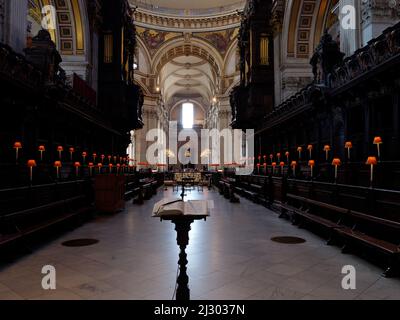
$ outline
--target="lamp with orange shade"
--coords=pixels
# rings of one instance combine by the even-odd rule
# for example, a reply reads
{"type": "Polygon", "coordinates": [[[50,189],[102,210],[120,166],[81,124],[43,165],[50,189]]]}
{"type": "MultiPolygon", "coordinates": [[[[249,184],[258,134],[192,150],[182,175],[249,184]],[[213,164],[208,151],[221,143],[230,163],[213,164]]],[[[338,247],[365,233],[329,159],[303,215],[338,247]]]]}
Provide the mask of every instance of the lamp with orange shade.
{"type": "Polygon", "coordinates": [[[289,159],[290,153],[288,150],[285,154],[287,161],[288,166],[289,164],[289,159]]]}
{"type": "Polygon", "coordinates": [[[345,144],[345,149],[347,149],[347,153],[349,161],[351,158],[351,150],[353,147],[353,145],[351,141],[347,141],[345,144]]]}
{"type": "Polygon", "coordinates": [[[315,166],[315,161],[313,160],[309,160],[308,164],[311,170],[311,178],[313,178],[313,169],[315,166]]]}
{"type": "Polygon", "coordinates": [[[373,183],[374,171],[374,166],[376,166],[378,162],[376,157],[371,156],[370,158],[369,156],[366,162],[367,165],[370,165],[370,179],[371,187],[373,183]]]}
{"type": "Polygon", "coordinates": [[[43,154],[46,150],[44,145],[42,145],[38,147],[38,150],[40,154],[40,160],[43,161],[43,154]]]}
{"type": "Polygon", "coordinates": [[[309,156],[311,160],[312,156],[313,144],[312,146],[311,144],[307,146],[307,150],[309,151],[309,156]]]}
{"type": "Polygon", "coordinates": [[[111,163],[112,156],[110,155],[108,155],[108,158],[107,156],[109,164],[111,163]]]}
{"type": "Polygon", "coordinates": [[[33,168],[37,166],[36,161],[34,160],[28,160],[27,165],[29,167],[30,171],[30,182],[32,185],[33,177],[33,168]]]}
{"type": "Polygon", "coordinates": [[[79,175],[79,170],[81,166],[81,163],[80,162],[76,162],[75,161],[74,166],[76,170],[76,177],[80,176],[79,175]]]}
{"type": "Polygon", "coordinates": [[[298,147],[297,149],[299,157],[299,160],[301,160],[301,154],[303,149],[301,148],[303,147],[298,147]]]}
{"type": "Polygon", "coordinates": [[[89,169],[89,173],[91,177],[93,174],[94,163],[92,162],[91,161],[88,165],[89,169]]]}
{"type": "Polygon", "coordinates": [[[326,161],[328,161],[329,157],[329,152],[331,151],[331,147],[329,145],[325,145],[323,150],[325,151],[326,155],[326,161]]]}
{"type": "Polygon", "coordinates": [[[275,174],[275,170],[277,166],[277,163],[275,162],[272,163],[272,169],[273,167],[272,172],[272,174],[275,174]]]}
{"type": "Polygon", "coordinates": [[[260,173],[260,169],[261,165],[259,162],[257,165],[258,175],[260,173]]]}
{"type": "Polygon", "coordinates": [[[117,174],[119,174],[119,172],[121,165],[119,163],[115,166],[117,167],[117,174]]]}
{"type": "Polygon", "coordinates": [[[335,166],[335,182],[337,181],[338,173],[338,168],[341,164],[341,160],[338,158],[334,158],[332,162],[332,165],[335,166]]]}
{"type": "Polygon", "coordinates": [[[281,173],[283,175],[285,163],[282,161],[281,163],[280,161],[281,173]]]}
{"type": "Polygon", "coordinates": [[[16,156],[16,160],[18,163],[19,153],[19,149],[22,149],[22,143],[18,141],[16,141],[13,146],[14,150],[15,148],[16,156]]]}
{"type": "Polygon", "coordinates": [[[281,159],[281,153],[277,153],[277,158],[278,162],[281,162],[280,157],[281,159]]]}
{"type": "Polygon", "coordinates": [[[98,170],[99,175],[101,172],[101,168],[102,170],[103,164],[101,163],[99,163],[97,164],[98,170]]]}
{"type": "Polygon", "coordinates": [[[60,177],[60,173],[59,171],[62,166],[62,165],[61,161],[55,161],[54,164],[55,169],[56,167],[57,179],[61,178],[60,177]]]}
{"type": "Polygon", "coordinates": [[[293,175],[296,176],[296,170],[297,162],[296,161],[292,161],[291,164],[292,169],[293,171],[293,175]]]}
{"type": "Polygon", "coordinates": [[[71,163],[73,160],[73,155],[75,152],[75,148],[71,147],[69,148],[70,158],[71,163]]]}
{"type": "Polygon", "coordinates": [[[102,153],[101,158],[102,164],[104,164],[105,155],[103,154],[102,153]]]}
{"type": "Polygon", "coordinates": [[[82,155],[83,160],[83,164],[85,165],[87,154],[87,152],[83,152],[82,155]]]}
{"type": "Polygon", "coordinates": [[[111,174],[112,173],[113,165],[111,162],[108,166],[109,168],[109,173],[111,174]]]}
{"type": "Polygon", "coordinates": [[[93,159],[93,163],[95,163],[96,162],[97,154],[95,153],[92,154],[93,159]]]}
{"type": "Polygon", "coordinates": [[[378,159],[380,159],[381,155],[380,145],[384,142],[383,141],[381,137],[378,136],[374,138],[373,145],[374,143],[377,147],[378,155],[378,159]]]}

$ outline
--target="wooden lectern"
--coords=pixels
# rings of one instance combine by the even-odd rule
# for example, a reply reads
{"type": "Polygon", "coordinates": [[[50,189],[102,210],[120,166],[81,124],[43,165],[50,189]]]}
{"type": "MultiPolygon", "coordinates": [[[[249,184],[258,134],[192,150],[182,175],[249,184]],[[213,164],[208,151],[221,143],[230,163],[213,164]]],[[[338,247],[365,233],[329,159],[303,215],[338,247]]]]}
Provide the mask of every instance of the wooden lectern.
{"type": "Polygon", "coordinates": [[[191,229],[191,224],[196,220],[206,220],[209,215],[207,201],[194,201],[184,202],[181,200],[170,200],[164,199],[161,203],[157,203],[153,212],[153,217],[158,217],[162,220],[170,221],[175,225],[175,229],[177,233],[177,243],[180,249],[179,259],[178,263],[179,267],[179,275],[177,279],[176,301],[190,301],[190,290],[188,286],[189,280],[187,273],[187,267],[188,261],[187,259],[186,248],[189,243],[189,233],[191,229]],[[182,213],[176,212],[172,214],[173,210],[161,210],[169,205],[174,205],[175,209],[180,205],[182,208],[182,213]],[[202,210],[198,210],[192,205],[193,203],[197,204],[201,204],[202,210]]]}

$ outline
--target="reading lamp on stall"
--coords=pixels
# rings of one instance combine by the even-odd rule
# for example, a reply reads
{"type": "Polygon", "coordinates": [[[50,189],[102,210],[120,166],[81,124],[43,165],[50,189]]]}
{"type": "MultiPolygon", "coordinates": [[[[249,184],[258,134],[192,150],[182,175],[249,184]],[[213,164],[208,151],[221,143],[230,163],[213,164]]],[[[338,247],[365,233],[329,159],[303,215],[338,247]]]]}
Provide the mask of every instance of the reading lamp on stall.
{"type": "Polygon", "coordinates": [[[372,156],[367,158],[366,164],[370,166],[370,183],[371,189],[373,185],[374,171],[374,166],[378,165],[377,164],[377,158],[372,156]]]}
{"type": "Polygon", "coordinates": [[[46,150],[44,145],[42,145],[38,147],[38,150],[40,154],[40,160],[43,161],[43,154],[46,150]]]}
{"type": "Polygon", "coordinates": [[[16,162],[18,162],[19,156],[19,149],[22,149],[22,143],[18,141],[16,143],[15,141],[13,148],[15,149],[16,155],[16,162]]]}
{"type": "Polygon", "coordinates": [[[383,142],[383,141],[381,137],[378,136],[374,138],[373,145],[374,143],[377,147],[378,157],[379,161],[381,157],[381,153],[380,146],[383,142]]]}
{"type": "Polygon", "coordinates": [[[308,164],[311,170],[311,179],[313,179],[313,170],[315,166],[315,161],[313,160],[309,160],[308,164]]]}
{"type": "Polygon", "coordinates": [[[353,147],[353,145],[351,141],[347,141],[345,144],[345,148],[347,151],[348,160],[352,159],[351,158],[351,150],[353,147]]]}
{"type": "Polygon", "coordinates": [[[89,169],[89,173],[91,177],[93,175],[93,171],[94,163],[92,162],[91,161],[88,165],[89,169]]]}
{"type": "Polygon", "coordinates": [[[288,150],[285,154],[287,161],[288,166],[289,164],[289,159],[290,153],[288,150]]]}
{"type": "Polygon", "coordinates": [[[81,163],[80,162],[76,162],[75,161],[74,166],[76,170],[76,177],[80,176],[79,175],[79,170],[81,166],[81,163]]]}
{"type": "Polygon", "coordinates": [[[282,176],[284,173],[284,168],[285,164],[282,160],[282,162],[280,162],[281,172],[282,176]]]}
{"type": "Polygon", "coordinates": [[[302,149],[303,151],[302,147],[299,147],[297,148],[299,160],[301,160],[302,149]]]}
{"type": "Polygon", "coordinates": [[[33,168],[37,166],[36,161],[34,160],[29,160],[27,163],[28,168],[29,166],[30,176],[30,184],[32,184],[33,180],[33,168]]]}
{"type": "Polygon", "coordinates": [[[62,164],[61,161],[56,161],[54,162],[54,166],[56,169],[57,179],[61,178],[60,177],[60,171],[59,173],[61,166],[62,168],[62,164]]]}
{"type": "Polygon", "coordinates": [[[296,170],[297,162],[296,161],[292,161],[291,163],[291,167],[292,167],[294,177],[296,177],[296,170]]]}
{"type": "Polygon", "coordinates": [[[341,164],[341,160],[338,158],[334,158],[332,162],[332,164],[335,168],[335,183],[337,183],[338,173],[338,168],[341,164]]]}
{"type": "Polygon", "coordinates": [[[325,145],[323,150],[325,151],[326,157],[326,161],[328,161],[329,157],[329,153],[331,150],[331,149],[330,145],[325,145]]]}
{"type": "Polygon", "coordinates": [[[312,146],[311,144],[307,146],[308,152],[309,150],[309,156],[311,160],[312,158],[313,144],[312,146]]]}

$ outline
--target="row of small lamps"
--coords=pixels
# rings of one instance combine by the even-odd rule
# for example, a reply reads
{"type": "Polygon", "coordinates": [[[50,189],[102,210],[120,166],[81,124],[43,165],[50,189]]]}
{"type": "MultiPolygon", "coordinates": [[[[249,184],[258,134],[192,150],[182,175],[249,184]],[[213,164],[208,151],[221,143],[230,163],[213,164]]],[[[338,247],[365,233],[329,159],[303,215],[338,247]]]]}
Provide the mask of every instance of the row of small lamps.
{"type": "MultiPolygon", "coordinates": [[[[108,166],[111,174],[115,165],[118,175],[120,171],[124,172],[128,169],[130,170],[136,166],[134,165],[127,165],[126,163],[136,162],[128,157],[119,157],[119,164],[118,161],[118,157],[109,155],[107,158],[108,160],[108,166]],[[115,164],[111,163],[113,158],[115,164]]],[[[55,161],[53,166],[56,168],[57,179],[61,178],[60,177],[60,170],[62,167],[62,153],[64,152],[64,148],[58,145],[57,150],[60,160],[55,161]]],[[[33,179],[33,168],[37,166],[36,160],[31,159],[27,161],[27,165],[29,169],[29,174],[31,184],[33,179]]],[[[93,175],[93,171],[97,157],[98,157],[96,153],[92,153],[93,162],[88,163],[89,172],[91,177],[93,175]]],[[[17,163],[19,159],[19,152],[23,147],[21,142],[18,141],[14,143],[13,149],[15,149],[16,157],[17,163]]],[[[101,162],[96,165],[100,174],[104,165],[105,155],[100,155],[101,162]]],[[[38,146],[38,151],[40,154],[40,160],[43,161],[43,155],[46,150],[45,145],[38,146]]],[[[76,170],[76,176],[79,177],[79,171],[82,165],[81,162],[74,162],[74,166],[76,170]]],[[[88,152],[82,152],[83,165],[85,165],[88,156],[88,152]]],[[[73,161],[73,154],[75,153],[75,149],[71,147],[69,150],[71,161],[73,161]]]]}
{"type": "MultiPolygon", "coordinates": [[[[370,166],[370,180],[371,184],[373,183],[374,171],[374,166],[376,166],[381,155],[381,149],[380,147],[383,142],[382,138],[378,136],[373,139],[373,144],[377,146],[378,159],[374,156],[369,156],[365,164],[370,166]]],[[[311,170],[311,178],[313,178],[313,169],[316,165],[315,160],[311,160],[312,156],[313,145],[308,145],[307,149],[309,152],[310,161],[309,159],[308,164],[311,170]]],[[[290,163],[290,167],[293,169],[294,177],[296,174],[296,168],[298,165],[297,161],[289,161],[290,153],[287,151],[285,154],[287,161],[287,166],[290,163]]],[[[340,158],[333,158],[332,164],[335,168],[335,181],[337,180],[338,174],[338,167],[341,166],[342,162],[340,158]]],[[[351,157],[351,150],[353,146],[352,142],[349,141],[345,143],[345,148],[347,151],[347,156],[349,160],[351,157]]],[[[326,160],[328,161],[331,148],[329,145],[325,145],[323,149],[326,154],[326,160]]],[[[278,166],[278,163],[273,161],[275,156],[271,153],[270,157],[273,170],[278,166]]],[[[277,158],[280,166],[283,172],[283,168],[286,164],[282,161],[280,161],[281,153],[277,153],[277,158]]],[[[259,163],[257,164],[258,174],[261,166],[261,160],[262,158],[260,154],[258,157],[259,163]]],[[[303,151],[303,147],[298,147],[297,151],[299,155],[299,159],[301,159],[301,155],[303,151]]],[[[264,154],[264,169],[267,165],[266,159],[268,157],[264,154]]]]}

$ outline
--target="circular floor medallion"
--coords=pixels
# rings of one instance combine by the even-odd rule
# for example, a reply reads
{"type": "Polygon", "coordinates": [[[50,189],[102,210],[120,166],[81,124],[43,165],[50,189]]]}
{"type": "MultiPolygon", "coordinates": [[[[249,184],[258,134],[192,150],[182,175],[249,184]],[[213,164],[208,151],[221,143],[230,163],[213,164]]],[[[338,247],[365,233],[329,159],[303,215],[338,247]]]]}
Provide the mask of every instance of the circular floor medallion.
{"type": "Polygon", "coordinates": [[[92,239],[73,239],[75,240],[70,240],[62,243],[63,246],[70,247],[79,247],[90,246],[98,243],[99,241],[100,240],[92,239]]]}
{"type": "Polygon", "coordinates": [[[285,236],[281,236],[279,237],[275,237],[271,238],[272,241],[283,244],[299,244],[307,242],[305,241],[307,240],[297,237],[285,236]]]}

